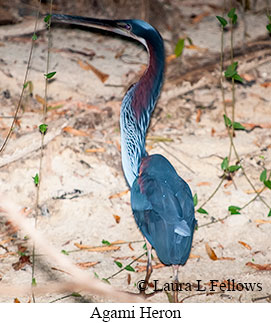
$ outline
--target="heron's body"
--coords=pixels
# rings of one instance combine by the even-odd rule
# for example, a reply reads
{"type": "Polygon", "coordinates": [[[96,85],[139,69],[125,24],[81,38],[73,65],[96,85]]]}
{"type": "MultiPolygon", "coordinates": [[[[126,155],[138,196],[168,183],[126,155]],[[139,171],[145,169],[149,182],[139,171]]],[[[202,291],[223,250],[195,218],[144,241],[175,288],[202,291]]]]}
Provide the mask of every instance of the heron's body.
{"type": "Polygon", "coordinates": [[[178,175],[173,167],[165,157],[157,154],[143,158],[140,168],[140,172],[138,176],[135,180],[131,189],[131,203],[135,219],[138,226],[143,234],[156,251],[159,258],[165,265],[184,265],[188,258],[190,253],[194,228],[195,227],[194,208],[192,195],[188,185],[178,175]]]}
{"type": "MultiPolygon", "coordinates": [[[[146,239],[155,249],[160,260],[167,265],[184,265],[189,256],[195,225],[194,208],[192,195],[188,185],[176,172],[174,168],[166,158],[160,155],[148,155],[145,149],[145,139],[151,116],[160,93],[163,79],[165,55],[163,41],[158,31],[147,23],[140,20],[107,20],[61,15],[53,15],[52,19],[70,23],[74,23],[112,31],[138,40],[147,48],[149,55],[149,64],[144,74],[139,81],[132,86],[125,95],[122,104],[120,118],[122,163],[124,174],[131,191],[131,204],[136,223],[146,239]]],[[[151,261],[149,252],[149,262],[151,261]]]]}

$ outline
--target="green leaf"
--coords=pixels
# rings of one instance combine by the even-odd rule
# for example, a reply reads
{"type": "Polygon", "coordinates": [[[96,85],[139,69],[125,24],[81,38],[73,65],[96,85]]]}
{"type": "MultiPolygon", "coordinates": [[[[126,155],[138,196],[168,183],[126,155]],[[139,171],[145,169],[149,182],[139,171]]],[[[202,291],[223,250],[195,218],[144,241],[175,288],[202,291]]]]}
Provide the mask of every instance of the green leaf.
{"type": "Polygon", "coordinates": [[[186,37],[186,38],[189,43],[189,45],[193,45],[193,42],[191,38],[190,37],[186,37]]]}
{"type": "Polygon", "coordinates": [[[95,278],[99,279],[99,275],[95,272],[94,273],[95,278]]]}
{"type": "Polygon", "coordinates": [[[238,18],[236,14],[234,14],[232,20],[232,24],[235,24],[237,22],[237,18],[238,18]]]}
{"type": "Polygon", "coordinates": [[[49,14],[44,18],[44,22],[47,23],[48,23],[52,15],[50,14],[49,14]]]}
{"type": "Polygon", "coordinates": [[[39,176],[36,172],[36,175],[33,177],[32,177],[34,181],[34,184],[37,186],[39,183],[39,176]]]}
{"type": "Polygon", "coordinates": [[[102,278],[103,281],[110,285],[111,284],[109,280],[105,278],[102,278]]]}
{"type": "Polygon", "coordinates": [[[237,17],[238,19],[236,12],[235,14],[235,10],[237,9],[233,8],[228,12],[228,16],[231,20],[233,25],[234,24],[237,22],[237,17]]]}
{"type": "Polygon", "coordinates": [[[224,114],[223,116],[224,118],[224,122],[227,128],[228,127],[232,126],[232,123],[230,119],[224,114]]]}
{"type": "Polygon", "coordinates": [[[147,250],[147,247],[145,242],[142,248],[145,250],[147,250]]]}
{"type": "Polygon", "coordinates": [[[27,81],[24,85],[23,87],[24,89],[27,88],[28,84],[29,86],[30,81],[27,81]]]}
{"type": "Polygon", "coordinates": [[[234,122],[233,124],[233,128],[236,130],[246,130],[246,129],[243,125],[238,122],[234,122]]]}
{"type": "Polygon", "coordinates": [[[208,214],[208,213],[205,209],[201,208],[200,208],[196,211],[199,213],[204,214],[208,214]]]}
{"type": "Polygon", "coordinates": [[[266,216],[271,217],[271,210],[270,208],[268,215],[266,216]]]}
{"type": "Polygon", "coordinates": [[[198,203],[198,200],[197,193],[195,193],[193,197],[194,208],[198,203]]]}
{"type": "Polygon", "coordinates": [[[238,62],[233,62],[232,64],[228,66],[225,72],[225,74],[224,72],[226,78],[232,78],[235,74],[236,76],[237,72],[238,62]]]}
{"type": "Polygon", "coordinates": [[[176,45],[175,49],[175,53],[176,57],[178,57],[182,54],[184,47],[185,39],[182,38],[181,40],[180,38],[176,45]]]}
{"type": "Polygon", "coordinates": [[[29,90],[29,93],[32,94],[33,92],[33,85],[32,81],[27,81],[24,85],[23,87],[25,90],[28,86],[29,90]]]}
{"type": "Polygon", "coordinates": [[[38,37],[36,37],[38,36],[34,33],[32,37],[32,40],[35,41],[36,41],[38,37]]]}
{"type": "Polygon", "coordinates": [[[36,286],[37,285],[36,280],[33,276],[32,281],[32,286],[36,286]]]}
{"type": "Polygon", "coordinates": [[[267,25],[266,24],[266,28],[270,34],[271,32],[271,23],[267,25]]]}
{"type": "Polygon", "coordinates": [[[51,79],[56,73],[55,71],[53,72],[51,72],[47,74],[44,74],[44,75],[47,79],[51,79]]]}
{"type": "Polygon", "coordinates": [[[234,205],[228,207],[228,211],[232,214],[240,214],[240,212],[238,212],[242,209],[240,207],[236,206],[232,206],[234,205]]]}
{"type": "Polygon", "coordinates": [[[224,18],[220,16],[216,16],[216,17],[219,21],[223,28],[227,25],[227,20],[224,18]]]}
{"type": "Polygon", "coordinates": [[[76,297],[82,297],[79,293],[75,292],[74,291],[71,295],[71,296],[76,297]]]}
{"type": "Polygon", "coordinates": [[[271,189],[271,181],[269,180],[265,181],[264,180],[264,184],[267,188],[271,189]]]}
{"type": "Polygon", "coordinates": [[[235,10],[237,10],[235,8],[231,8],[229,12],[228,13],[228,17],[232,19],[234,14],[235,14],[235,10]]]}
{"type": "Polygon", "coordinates": [[[221,165],[221,169],[223,170],[227,170],[229,162],[228,157],[225,157],[222,162],[221,165]]]}
{"type": "Polygon", "coordinates": [[[48,126],[47,124],[41,124],[39,127],[40,132],[43,134],[45,134],[47,132],[48,126]]]}
{"type": "Polygon", "coordinates": [[[63,253],[63,254],[68,256],[69,255],[69,251],[68,253],[67,251],[63,249],[62,251],[61,249],[61,253],[63,253]]]}
{"type": "Polygon", "coordinates": [[[123,268],[121,267],[123,266],[121,262],[115,261],[114,262],[119,268],[123,268]]]}
{"type": "Polygon", "coordinates": [[[128,271],[135,272],[135,270],[132,266],[128,265],[124,268],[128,271]]]}
{"type": "Polygon", "coordinates": [[[102,244],[109,245],[110,245],[112,244],[108,241],[103,239],[102,242],[102,244]]]}
{"type": "Polygon", "coordinates": [[[244,82],[244,80],[237,72],[234,76],[233,74],[233,79],[242,83],[244,82]]]}
{"type": "Polygon", "coordinates": [[[233,19],[234,15],[235,15],[235,11],[236,9],[235,8],[231,8],[230,11],[229,11],[227,16],[231,19],[233,19]]]}
{"type": "Polygon", "coordinates": [[[239,165],[232,165],[228,167],[228,171],[230,172],[234,172],[241,168],[241,166],[239,165]]]}
{"type": "Polygon", "coordinates": [[[260,181],[262,182],[266,181],[267,177],[267,170],[265,169],[261,172],[260,177],[260,181]]]}

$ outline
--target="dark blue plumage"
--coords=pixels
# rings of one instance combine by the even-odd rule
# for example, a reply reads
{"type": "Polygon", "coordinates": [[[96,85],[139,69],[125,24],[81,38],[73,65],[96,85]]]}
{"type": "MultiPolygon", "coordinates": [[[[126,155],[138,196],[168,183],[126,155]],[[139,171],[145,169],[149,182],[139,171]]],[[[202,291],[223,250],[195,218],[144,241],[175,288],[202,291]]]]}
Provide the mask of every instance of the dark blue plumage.
{"type": "Polygon", "coordinates": [[[166,265],[177,264],[184,265],[188,258],[190,252],[195,224],[193,198],[191,192],[187,183],[180,178],[173,167],[165,157],[157,154],[149,156],[143,159],[140,169],[140,174],[135,180],[131,189],[131,204],[136,222],[144,236],[155,249],[160,260],[166,265]]]}
{"type": "Polygon", "coordinates": [[[155,248],[159,258],[164,264],[173,265],[175,279],[178,280],[178,265],[184,265],[189,256],[196,222],[194,214],[194,208],[192,195],[188,185],[176,172],[174,168],[166,158],[160,155],[148,155],[145,149],[145,139],[151,116],[158,98],[163,81],[164,64],[165,58],[164,47],[162,38],[157,30],[146,22],[139,20],[109,20],[61,15],[52,15],[52,19],[63,22],[79,24],[107,30],[136,39],[147,48],[149,55],[149,64],[142,78],[130,88],[125,95],[122,104],[120,118],[122,162],[124,174],[131,191],[131,204],[136,223],[144,236],[147,240],[148,256],[147,274],[145,280],[148,281],[151,273],[151,246],[155,248]]]}

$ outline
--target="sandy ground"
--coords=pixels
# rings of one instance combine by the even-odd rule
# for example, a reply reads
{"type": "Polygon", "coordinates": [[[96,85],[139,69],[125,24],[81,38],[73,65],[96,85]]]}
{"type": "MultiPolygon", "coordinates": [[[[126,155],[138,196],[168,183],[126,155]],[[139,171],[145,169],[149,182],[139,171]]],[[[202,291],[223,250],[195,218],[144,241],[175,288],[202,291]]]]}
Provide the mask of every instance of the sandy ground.
{"type": "MultiPolygon", "coordinates": [[[[147,54],[140,45],[112,35],[73,28],[53,26],[49,70],[58,72],[48,87],[49,106],[61,106],[49,112],[46,122],[49,126],[44,154],[40,202],[41,214],[38,218],[37,227],[60,253],[63,249],[71,253],[67,256],[76,263],[89,262],[99,262],[94,266],[86,269],[92,277],[107,278],[119,270],[114,260],[126,265],[143,252],[144,242],[132,216],[129,193],[118,194],[127,190],[121,167],[120,150],[119,115],[120,103],[126,88],[133,79],[138,76],[147,60],[147,54]],[[101,246],[103,239],[112,242],[118,240],[126,241],[117,251],[101,252],[80,251],[73,243],[80,243],[91,246],[101,246]],[[87,62],[110,77],[103,83],[91,70],[82,68],[87,62]],[[70,127],[79,131],[75,133],[64,127],[70,127]],[[67,49],[89,54],[76,53],[67,49]],[[121,220],[117,224],[116,215],[121,220]]],[[[271,288],[270,272],[257,270],[245,264],[249,262],[263,265],[271,263],[270,230],[269,210],[258,198],[237,215],[232,215],[221,221],[216,221],[229,215],[228,209],[230,205],[243,206],[255,196],[244,175],[239,170],[234,176],[234,184],[226,180],[215,195],[204,207],[209,215],[196,213],[199,227],[194,236],[192,256],[180,271],[180,281],[184,283],[179,298],[186,302],[250,302],[255,298],[267,296],[271,288]],[[229,279],[237,282],[256,284],[253,291],[221,291],[218,287],[214,288],[215,293],[209,293],[211,279],[221,283],[229,279]],[[205,248],[206,242],[210,246],[220,259],[215,261],[209,258],[205,248]],[[198,279],[202,288],[206,287],[205,293],[196,289],[198,279]],[[190,284],[192,290],[184,290],[190,284]]],[[[222,172],[220,165],[229,150],[229,142],[223,121],[223,109],[220,90],[218,84],[219,74],[217,69],[202,74],[196,83],[185,82],[175,85],[169,81],[170,64],[164,88],[153,117],[147,140],[147,149],[150,154],[161,153],[173,164],[178,172],[189,184],[193,193],[197,193],[199,202],[197,207],[207,200],[219,183],[222,172]],[[200,106],[202,111],[200,121],[196,119],[200,106]]],[[[19,121],[5,151],[0,157],[0,181],[1,193],[9,195],[24,208],[25,214],[33,223],[36,190],[32,178],[38,172],[40,157],[40,135],[37,129],[42,119],[42,105],[38,96],[44,97],[44,77],[48,47],[46,32],[40,32],[35,46],[29,77],[33,84],[33,96],[25,95],[19,121]]],[[[266,58],[262,60],[240,61],[240,73],[248,73],[253,79],[249,84],[236,86],[236,120],[245,123],[264,124],[270,128],[256,128],[250,132],[237,131],[234,140],[243,165],[247,174],[257,189],[262,187],[259,177],[264,168],[271,169],[270,154],[271,143],[270,124],[270,88],[260,85],[271,80],[271,63],[266,58]]],[[[18,25],[0,27],[0,93],[1,97],[0,142],[4,139],[11,121],[2,116],[13,116],[22,85],[31,43],[26,36],[18,37],[27,25],[34,27],[34,21],[30,18],[18,25]],[[5,38],[7,32],[11,34],[10,38],[5,38]]],[[[174,65],[180,74],[181,66],[195,57],[207,57],[220,51],[220,32],[214,12],[199,23],[186,26],[186,33],[192,38],[195,45],[206,50],[185,49],[183,57],[174,65]]],[[[23,239],[25,235],[19,231],[13,235],[14,240],[3,244],[0,250],[0,284],[13,284],[31,283],[31,266],[27,265],[18,271],[11,266],[19,260],[18,245],[28,245],[23,239]],[[1,256],[13,251],[15,255],[1,256]]],[[[112,285],[124,291],[137,292],[136,284],[146,274],[137,270],[146,263],[136,262],[132,265],[136,272],[130,272],[125,270],[110,280],[112,285]]],[[[48,281],[60,281],[68,276],[55,268],[45,256],[39,254],[35,276],[38,284],[48,281]]],[[[249,39],[253,40],[265,33],[265,13],[247,16],[249,39]]],[[[158,280],[159,287],[173,278],[170,266],[154,269],[151,279],[158,280]]],[[[63,298],[60,302],[82,302],[105,301],[98,297],[82,293],[82,297],[63,298]]],[[[1,217],[1,241],[11,236],[5,218],[1,217]]],[[[169,302],[165,292],[160,292],[147,300],[154,302],[169,302]]],[[[36,298],[37,302],[49,302],[66,295],[47,295],[36,298]]],[[[235,32],[235,43],[241,44],[243,27],[241,22],[235,32]]],[[[270,190],[266,189],[260,196],[271,206],[270,190]]],[[[231,100],[230,83],[225,83],[226,99],[231,100]]],[[[0,297],[1,302],[13,302],[14,297],[0,297]]],[[[167,56],[172,54],[172,49],[166,41],[167,56]]],[[[22,303],[28,301],[28,295],[19,298],[22,303]]],[[[161,34],[169,40],[170,31],[161,34]]],[[[229,44],[229,32],[226,32],[226,45],[229,44]]],[[[189,7],[185,7],[185,14],[190,15],[189,7]]],[[[159,263],[154,252],[154,262],[159,263]]],[[[29,245],[26,254],[32,250],[29,245]]]]}

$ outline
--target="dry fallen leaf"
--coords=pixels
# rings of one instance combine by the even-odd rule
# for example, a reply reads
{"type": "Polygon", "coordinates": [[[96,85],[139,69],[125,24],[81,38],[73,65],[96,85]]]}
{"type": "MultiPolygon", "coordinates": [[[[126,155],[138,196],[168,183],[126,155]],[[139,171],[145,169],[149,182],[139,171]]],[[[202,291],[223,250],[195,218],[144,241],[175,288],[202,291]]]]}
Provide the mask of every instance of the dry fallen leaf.
{"type": "Polygon", "coordinates": [[[265,270],[269,270],[267,271],[271,270],[271,264],[267,264],[263,265],[257,264],[251,262],[247,262],[246,265],[247,266],[248,266],[254,269],[263,271],[265,270]]]}
{"type": "Polygon", "coordinates": [[[205,245],[206,251],[207,253],[210,258],[211,259],[215,261],[216,260],[218,260],[218,258],[214,251],[209,245],[207,242],[205,245]]]}
{"type": "Polygon", "coordinates": [[[201,119],[202,110],[200,109],[197,110],[196,122],[198,123],[202,120],[201,119]]]}
{"type": "Polygon", "coordinates": [[[125,195],[129,192],[129,189],[126,190],[115,194],[114,194],[108,197],[110,198],[108,199],[119,198],[125,195]]]}
{"type": "Polygon", "coordinates": [[[70,275],[70,273],[61,269],[55,267],[51,267],[51,269],[57,271],[70,275]]]}
{"type": "Polygon", "coordinates": [[[74,245],[78,248],[82,250],[84,250],[92,252],[100,252],[115,251],[121,249],[119,248],[121,247],[112,245],[93,247],[85,245],[82,245],[78,243],[74,243],[74,245]]]}
{"type": "Polygon", "coordinates": [[[110,243],[112,245],[120,244],[124,244],[127,242],[123,240],[117,240],[110,243]]]}
{"type": "Polygon", "coordinates": [[[251,130],[257,127],[260,128],[268,129],[271,128],[271,123],[261,123],[257,124],[253,123],[243,123],[242,121],[242,125],[248,130],[251,130]]]}
{"type": "MultiPolygon", "coordinates": [[[[147,266],[144,266],[138,265],[134,268],[136,268],[136,272],[141,272],[146,271],[147,266]]],[[[157,269],[165,267],[165,265],[161,263],[160,263],[156,265],[153,265],[152,267],[153,269],[157,269]]]]}
{"type": "Polygon", "coordinates": [[[213,184],[209,182],[200,182],[195,185],[197,186],[210,186],[213,184]]]}
{"type": "Polygon", "coordinates": [[[166,59],[166,63],[169,63],[177,58],[178,57],[174,54],[167,56],[166,59]]]}
{"type": "Polygon", "coordinates": [[[215,135],[216,131],[213,127],[211,130],[211,136],[213,137],[215,135]]]}
{"type": "Polygon", "coordinates": [[[239,243],[249,250],[252,250],[251,246],[246,243],[242,241],[238,241],[238,243],[239,243]]]}
{"type": "Polygon", "coordinates": [[[83,269],[88,268],[89,268],[94,266],[100,262],[98,261],[94,261],[96,262],[83,262],[77,263],[75,264],[81,268],[85,268],[83,269]]]}
{"type": "Polygon", "coordinates": [[[200,22],[203,18],[210,15],[210,13],[206,11],[207,12],[203,12],[195,16],[192,20],[192,24],[196,24],[200,22]]]}
{"type": "Polygon", "coordinates": [[[104,73],[100,71],[96,68],[87,62],[85,60],[84,62],[80,60],[77,61],[80,67],[85,70],[91,70],[103,83],[108,79],[109,75],[104,73]]]}
{"type": "Polygon", "coordinates": [[[27,265],[31,265],[32,264],[30,260],[30,256],[26,256],[24,255],[20,257],[18,262],[12,264],[13,269],[16,271],[17,271],[23,268],[27,265]]]}
{"type": "Polygon", "coordinates": [[[0,241],[0,245],[3,245],[15,239],[11,237],[8,238],[0,241]]]}
{"type": "Polygon", "coordinates": [[[147,263],[147,260],[145,259],[141,259],[143,258],[137,259],[137,257],[136,256],[132,256],[131,259],[136,260],[138,262],[143,263],[147,263]]]}
{"type": "Polygon", "coordinates": [[[260,219],[256,219],[255,221],[254,219],[254,222],[260,224],[271,223],[271,220],[260,219]]]}
{"type": "Polygon", "coordinates": [[[14,303],[21,303],[18,298],[15,298],[14,301],[14,303]]]}
{"type": "Polygon", "coordinates": [[[203,48],[193,44],[188,44],[190,45],[186,45],[185,48],[199,51],[200,52],[205,52],[209,50],[207,48],[203,48]]]}
{"type": "Polygon", "coordinates": [[[116,140],[115,143],[118,151],[121,152],[121,146],[119,142],[119,141],[116,140]]]}
{"type": "Polygon", "coordinates": [[[43,98],[37,94],[35,96],[36,101],[44,106],[46,105],[46,103],[44,99],[45,98],[43,98]]]}
{"type": "Polygon", "coordinates": [[[197,255],[190,253],[189,258],[190,259],[201,258],[199,257],[201,256],[197,255]]]}
{"type": "Polygon", "coordinates": [[[63,131],[64,131],[71,134],[75,136],[90,136],[84,131],[75,129],[69,126],[65,127],[64,126],[63,131]]]}
{"type": "Polygon", "coordinates": [[[0,257],[1,258],[5,258],[10,255],[15,255],[18,253],[14,252],[6,252],[5,254],[1,254],[0,257]]]}
{"type": "Polygon", "coordinates": [[[127,278],[127,284],[130,285],[131,281],[131,275],[132,274],[128,273],[127,278]]]}
{"type": "Polygon", "coordinates": [[[120,223],[120,216],[113,214],[113,216],[117,224],[120,223]]]}
{"type": "Polygon", "coordinates": [[[101,152],[105,152],[105,148],[101,147],[102,148],[96,148],[86,149],[85,152],[88,153],[94,153],[101,152]]]}
{"type": "Polygon", "coordinates": [[[233,181],[232,180],[228,180],[224,185],[224,188],[226,188],[233,184],[233,181]]]}
{"type": "Polygon", "coordinates": [[[239,75],[245,80],[245,81],[250,82],[255,80],[255,77],[251,74],[245,73],[243,73],[239,75]]]}
{"type": "Polygon", "coordinates": [[[265,88],[270,87],[271,87],[271,82],[267,82],[260,84],[260,85],[265,88]]]}
{"type": "MultiPolygon", "coordinates": [[[[267,189],[267,187],[263,187],[265,188],[256,189],[256,192],[259,193],[260,193],[266,189],[267,189]]],[[[246,190],[245,193],[248,194],[254,194],[255,192],[255,190],[246,190]]]]}
{"type": "Polygon", "coordinates": [[[134,248],[132,246],[131,241],[128,245],[129,248],[133,251],[134,251],[134,248]]]}

